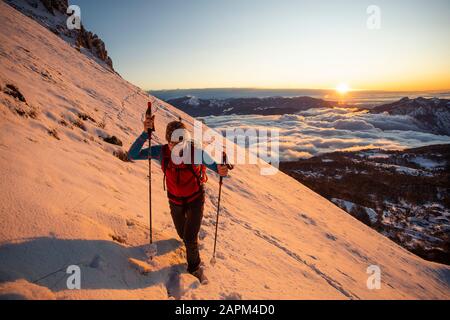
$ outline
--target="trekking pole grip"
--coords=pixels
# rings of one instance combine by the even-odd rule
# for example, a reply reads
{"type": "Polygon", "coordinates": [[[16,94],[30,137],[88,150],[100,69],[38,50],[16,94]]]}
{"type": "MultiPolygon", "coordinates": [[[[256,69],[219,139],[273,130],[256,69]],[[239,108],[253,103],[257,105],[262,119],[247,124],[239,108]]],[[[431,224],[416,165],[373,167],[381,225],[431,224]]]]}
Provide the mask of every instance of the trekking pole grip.
{"type": "Polygon", "coordinates": [[[146,113],[146,117],[150,119],[152,122],[152,128],[149,128],[148,131],[149,138],[151,138],[151,133],[155,131],[152,116],[152,102],[149,101],[148,103],[148,107],[146,113]]]}
{"type": "Polygon", "coordinates": [[[228,160],[227,155],[225,151],[223,151],[222,161],[222,165],[226,165],[227,166],[229,170],[233,170],[234,168],[234,166],[233,165],[228,163],[228,160]]]}

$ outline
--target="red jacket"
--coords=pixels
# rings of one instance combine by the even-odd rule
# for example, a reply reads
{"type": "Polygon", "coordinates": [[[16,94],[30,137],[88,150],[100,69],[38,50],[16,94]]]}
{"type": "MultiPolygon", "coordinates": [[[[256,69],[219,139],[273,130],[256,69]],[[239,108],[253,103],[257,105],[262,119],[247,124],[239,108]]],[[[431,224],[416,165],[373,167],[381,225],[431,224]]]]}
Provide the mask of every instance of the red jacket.
{"type": "MultiPolygon", "coordinates": [[[[193,201],[204,195],[203,184],[207,182],[206,167],[204,164],[183,164],[185,163],[177,164],[173,163],[168,145],[164,145],[162,148],[161,157],[161,168],[164,174],[164,186],[167,186],[167,192],[169,200],[174,203],[180,205],[193,202],[193,201]]],[[[192,152],[192,160],[194,157],[192,152]]]]}

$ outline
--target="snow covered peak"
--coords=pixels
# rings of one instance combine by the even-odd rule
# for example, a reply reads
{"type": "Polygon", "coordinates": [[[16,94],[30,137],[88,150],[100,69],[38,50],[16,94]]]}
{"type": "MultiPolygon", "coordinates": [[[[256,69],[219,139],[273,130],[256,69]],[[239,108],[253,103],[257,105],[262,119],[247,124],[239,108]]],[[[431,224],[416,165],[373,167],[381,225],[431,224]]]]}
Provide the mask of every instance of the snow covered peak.
{"type": "Polygon", "coordinates": [[[435,134],[446,135],[450,135],[450,100],[434,98],[430,99],[419,97],[414,99],[410,99],[406,97],[396,102],[375,107],[370,111],[373,113],[382,113],[386,112],[392,115],[408,115],[415,119],[420,128],[435,134]]]}
{"type": "Polygon", "coordinates": [[[190,96],[192,97],[188,97],[188,99],[187,104],[188,104],[195,107],[195,106],[199,106],[200,104],[200,102],[198,98],[194,96],[190,96]]]}

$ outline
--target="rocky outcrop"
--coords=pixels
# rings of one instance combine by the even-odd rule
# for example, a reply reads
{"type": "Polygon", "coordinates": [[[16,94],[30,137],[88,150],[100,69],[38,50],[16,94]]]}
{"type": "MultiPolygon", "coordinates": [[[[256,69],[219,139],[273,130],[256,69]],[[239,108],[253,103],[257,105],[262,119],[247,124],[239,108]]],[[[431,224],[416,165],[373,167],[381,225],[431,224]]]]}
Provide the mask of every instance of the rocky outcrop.
{"type": "Polygon", "coordinates": [[[91,32],[86,30],[82,25],[80,31],[79,29],[78,35],[76,39],[76,44],[78,48],[85,48],[89,50],[94,54],[101,60],[105,62],[113,70],[113,64],[112,60],[108,55],[105,44],[97,35],[91,32]]]}
{"type": "MultiPolygon", "coordinates": [[[[68,0],[40,0],[44,6],[50,13],[55,14],[55,11],[58,11],[64,14],[65,14],[68,7],[68,0]]],[[[35,2],[37,0],[30,0],[35,2]]]]}
{"type": "Polygon", "coordinates": [[[44,26],[63,39],[70,42],[73,45],[81,52],[85,50],[112,71],[114,71],[112,59],[108,55],[105,43],[95,34],[85,29],[82,24],[80,30],[69,30],[66,24],[67,16],[68,0],[4,0],[9,4],[26,15],[32,18],[44,26]],[[48,14],[50,12],[50,18],[48,14]]]}

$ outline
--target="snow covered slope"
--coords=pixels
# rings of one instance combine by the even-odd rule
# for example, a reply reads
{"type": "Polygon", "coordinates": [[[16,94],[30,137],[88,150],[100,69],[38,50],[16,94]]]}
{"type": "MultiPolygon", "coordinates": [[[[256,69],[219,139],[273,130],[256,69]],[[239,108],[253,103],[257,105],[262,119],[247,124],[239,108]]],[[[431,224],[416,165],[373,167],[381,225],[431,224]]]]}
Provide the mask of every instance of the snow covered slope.
{"type": "Polygon", "coordinates": [[[95,60],[109,70],[114,72],[112,59],[108,55],[104,42],[95,34],[86,30],[82,23],[79,30],[69,30],[67,27],[67,20],[69,16],[67,12],[69,5],[68,0],[4,0],[14,8],[31,18],[67,42],[72,46],[89,57],[95,60]]]}
{"type": "MultiPolygon", "coordinates": [[[[184,268],[183,250],[173,228],[159,168],[154,164],[154,222],[159,255],[143,274],[132,268],[127,259],[146,260],[141,247],[148,243],[147,190],[146,162],[128,163],[120,160],[112,154],[121,147],[108,144],[101,137],[117,136],[126,150],[141,130],[141,113],[145,110],[148,98],[144,92],[75,50],[57,36],[0,1],[0,192],[0,298],[10,297],[72,299],[166,299],[170,298],[195,299],[381,299],[450,298],[450,267],[426,262],[362,224],[334,205],[282,173],[267,177],[261,176],[259,166],[241,166],[236,169],[226,183],[223,195],[223,214],[219,229],[218,262],[214,267],[209,265],[213,243],[215,211],[218,189],[218,178],[211,173],[207,189],[208,196],[201,234],[201,253],[206,265],[211,284],[201,286],[189,276],[173,277],[175,270],[184,268]],[[382,272],[382,290],[367,290],[367,266],[379,265],[382,272]],[[68,290],[66,284],[68,264],[81,266],[81,290],[68,290]],[[124,98],[134,93],[122,104],[124,98]]],[[[165,112],[160,112],[156,121],[158,138],[162,141],[165,123],[174,119],[165,112]]],[[[176,113],[176,109],[159,100],[159,104],[176,113]]]]}

